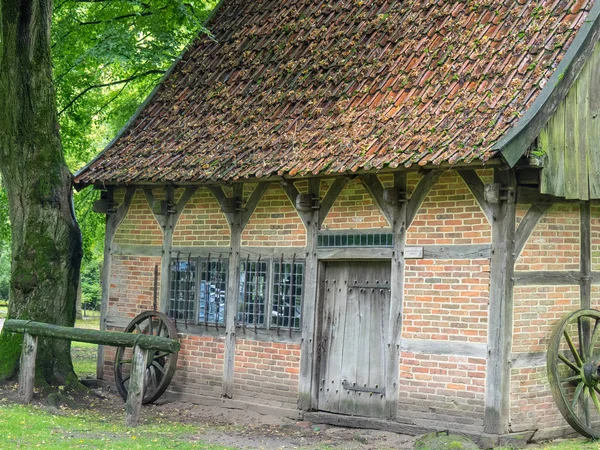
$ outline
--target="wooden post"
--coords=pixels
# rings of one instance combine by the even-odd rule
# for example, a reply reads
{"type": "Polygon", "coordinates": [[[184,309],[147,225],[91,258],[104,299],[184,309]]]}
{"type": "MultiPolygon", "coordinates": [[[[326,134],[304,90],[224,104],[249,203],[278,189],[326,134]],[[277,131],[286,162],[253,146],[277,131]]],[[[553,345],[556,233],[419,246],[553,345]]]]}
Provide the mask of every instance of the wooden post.
{"type": "MultiPolygon", "coordinates": [[[[242,216],[241,211],[227,214],[230,227],[231,242],[230,246],[228,272],[225,312],[225,348],[223,374],[222,396],[226,398],[233,398],[234,373],[235,367],[234,361],[235,357],[236,333],[236,318],[238,307],[240,268],[241,234],[242,232],[242,216]]],[[[243,184],[238,184],[234,186],[234,197],[241,200],[243,195],[243,184]]]]}
{"type": "Polygon", "coordinates": [[[392,227],[394,238],[394,244],[391,262],[391,286],[390,309],[388,325],[387,359],[386,364],[386,400],[384,410],[384,417],[393,421],[397,414],[397,405],[399,393],[399,368],[404,294],[405,266],[404,254],[406,239],[407,206],[406,197],[406,172],[395,172],[394,177],[394,188],[398,191],[401,202],[392,206],[392,227]]]}
{"type": "Polygon", "coordinates": [[[580,282],[580,307],[583,309],[591,309],[591,289],[592,285],[591,274],[592,270],[591,259],[591,218],[590,201],[580,204],[580,269],[581,273],[580,282]]]}
{"type": "MultiPolygon", "coordinates": [[[[110,294],[110,279],[112,263],[112,246],[115,234],[119,226],[125,217],[131,205],[135,192],[135,188],[127,188],[125,194],[123,203],[117,208],[116,212],[108,212],[106,219],[103,266],[101,276],[101,287],[102,291],[100,315],[100,331],[106,330],[106,319],[110,294]]],[[[98,345],[96,374],[98,379],[104,379],[104,346],[98,345]]],[[[109,199],[109,204],[113,202],[113,190],[108,191],[109,199]]]]}
{"type": "Polygon", "coordinates": [[[24,333],[20,363],[19,381],[18,394],[23,403],[27,404],[31,402],[33,394],[35,375],[35,364],[37,352],[37,347],[38,337],[28,333],[24,333]]]}
{"type": "Polygon", "coordinates": [[[513,281],[515,257],[516,186],[515,171],[494,168],[494,182],[502,185],[501,203],[493,205],[491,270],[490,279],[490,302],[488,314],[488,350],[486,368],[487,374],[486,378],[484,432],[491,434],[504,434],[508,433],[510,397],[510,367],[509,362],[512,343],[513,313],[513,281]]]}
{"type": "Polygon", "coordinates": [[[144,391],[144,380],[149,353],[150,352],[136,345],[133,348],[133,355],[132,366],[128,389],[128,393],[125,407],[126,415],[125,426],[138,426],[144,391]]]}
{"type": "MultiPolygon", "coordinates": [[[[304,217],[307,235],[305,259],[306,268],[305,273],[304,299],[302,307],[302,326],[300,370],[299,381],[299,393],[298,408],[302,410],[308,410],[317,406],[318,396],[318,383],[314,383],[317,368],[313,361],[316,354],[315,323],[317,316],[316,312],[318,305],[318,268],[317,251],[318,233],[320,222],[318,209],[314,209],[311,213],[304,213],[304,217]]],[[[308,192],[316,199],[320,199],[320,179],[309,179],[308,192]]]]}

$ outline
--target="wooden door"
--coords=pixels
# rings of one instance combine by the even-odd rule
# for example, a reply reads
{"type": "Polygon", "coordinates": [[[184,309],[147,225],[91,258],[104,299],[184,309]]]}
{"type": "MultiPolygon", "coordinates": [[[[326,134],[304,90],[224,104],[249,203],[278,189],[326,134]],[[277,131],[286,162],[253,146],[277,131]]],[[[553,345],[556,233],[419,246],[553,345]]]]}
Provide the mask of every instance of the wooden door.
{"type": "Polygon", "coordinates": [[[388,321],[390,301],[390,265],[388,261],[376,262],[331,262],[326,265],[324,277],[324,299],[321,327],[319,393],[318,406],[319,410],[343,414],[373,417],[383,417],[385,400],[386,354],[388,321]]]}

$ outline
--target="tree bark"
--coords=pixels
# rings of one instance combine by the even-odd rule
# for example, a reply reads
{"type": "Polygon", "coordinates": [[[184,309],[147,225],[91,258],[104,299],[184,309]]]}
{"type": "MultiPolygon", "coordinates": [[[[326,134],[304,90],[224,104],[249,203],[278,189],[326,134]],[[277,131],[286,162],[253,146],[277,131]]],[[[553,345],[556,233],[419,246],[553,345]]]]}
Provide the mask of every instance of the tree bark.
{"type": "MultiPolygon", "coordinates": [[[[75,219],[72,200],[72,176],[65,163],[59,132],[50,50],[50,29],[53,0],[0,0],[0,171],[8,198],[12,237],[11,285],[8,318],[32,320],[66,326],[73,326],[82,252],[80,231],[75,219]]],[[[38,345],[36,382],[54,385],[70,383],[74,378],[70,352],[70,341],[43,338],[38,345]]],[[[0,380],[13,376],[17,369],[22,336],[4,332],[0,336],[0,380]]]]}

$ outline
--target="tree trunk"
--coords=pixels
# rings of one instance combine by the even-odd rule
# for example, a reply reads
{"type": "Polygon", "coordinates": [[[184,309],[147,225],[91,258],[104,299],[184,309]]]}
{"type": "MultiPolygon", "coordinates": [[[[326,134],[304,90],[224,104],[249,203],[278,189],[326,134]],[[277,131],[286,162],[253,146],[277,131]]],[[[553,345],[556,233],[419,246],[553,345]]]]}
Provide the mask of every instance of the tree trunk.
{"type": "MultiPolygon", "coordinates": [[[[11,284],[8,317],[31,320],[73,327],[75,319],[75,306],[82,252],[80,231],[75,219],[72,200],[72,176],[65,163],[59,133],[50,51],[50,24],[53,4],[52,0],[0,0],[0,172],[8,196],[12,238],[11,284]]],[[[70,383],[74,376],[70,353],[70,341],[43,338],[39,342],[37,358],[37,382],[54,385],[70,383]]],[[[3,332],[0,339],[0,380],[15,375],[22,336],[3,332]]]]}

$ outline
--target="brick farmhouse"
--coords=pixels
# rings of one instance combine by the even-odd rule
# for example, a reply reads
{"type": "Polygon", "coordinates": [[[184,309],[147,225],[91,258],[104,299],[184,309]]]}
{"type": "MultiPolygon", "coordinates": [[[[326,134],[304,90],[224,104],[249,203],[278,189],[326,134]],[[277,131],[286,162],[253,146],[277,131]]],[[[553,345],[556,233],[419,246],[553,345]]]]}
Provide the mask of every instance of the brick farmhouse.
{"type": "MultiPolygon", "coordinates": [[[[155,280],[158,294],[157,307],[175,320],[182,346],[170,392],[201,402],[219,402],[245,408],[262,408],[297,417],[363,426],[387,426],[412,433],[426,428],[459,430],[496,441],[507,436],[558,435],[568,429],[552,398],[546,376],[545,352],[553,326],[568,312],[600,305],[600,137],[600,4],[590,0],[496,1],[222,0],[206,25],[213,35],[202,34],[189,46],[127,125],[99,156],[75,176],[76,187],[95,186],[108,206],[102,301],[102,329],[121,329],[140,312],[153,309],[155,280]]],[[[113,352],[108,347],[100,352],[98,377],[112,380],[113,352]]]]}

